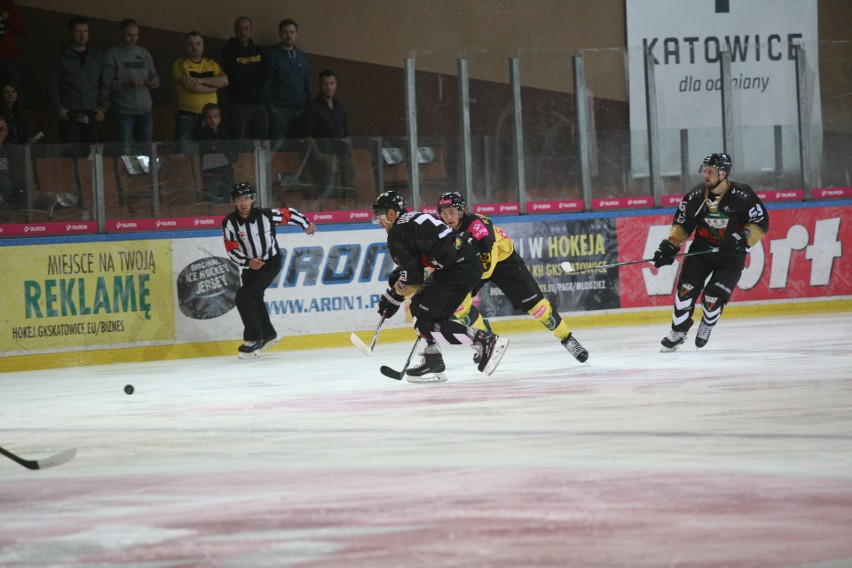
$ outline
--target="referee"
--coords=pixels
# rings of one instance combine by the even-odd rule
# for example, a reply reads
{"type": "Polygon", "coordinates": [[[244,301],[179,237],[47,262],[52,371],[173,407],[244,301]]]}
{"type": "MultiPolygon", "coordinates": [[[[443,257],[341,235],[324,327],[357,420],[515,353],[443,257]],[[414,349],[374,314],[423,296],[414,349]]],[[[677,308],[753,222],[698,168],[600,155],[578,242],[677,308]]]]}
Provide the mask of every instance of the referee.
{"type": "Polygon", "coordinates": [[[281,341],[272,325],[264,301],[264,292],[280,271],[282,260],[276,237],[276,225],[287,224],[300,226],[308,236],[315,232],[316,226],[303,214],[292,208],[279,209],[255,208],[256,189],[250,183],[239,183],[232,186],[231,197],[236,209],[222,220],[224,244],[230,260],[242,268],[242,285],[236,294],[235,303],[244,326],[243,338],[244,342],[238,349],[240,358],[257,357],[263,350],[281,341]]]}

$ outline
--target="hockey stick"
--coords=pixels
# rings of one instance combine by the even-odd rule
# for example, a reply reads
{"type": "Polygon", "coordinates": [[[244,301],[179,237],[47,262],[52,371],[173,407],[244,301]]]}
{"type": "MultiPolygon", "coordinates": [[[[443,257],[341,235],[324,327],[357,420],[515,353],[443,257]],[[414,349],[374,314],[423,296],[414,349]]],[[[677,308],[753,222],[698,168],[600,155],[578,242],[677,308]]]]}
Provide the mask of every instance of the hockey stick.
{"type": "Polygon", "coordinates": [[[351,343],[358,349],[367,356],[371,356],[376,344],[381,329],[386,319],[386,315],[383,315],[376,329],[371,343],[369,347],[353,332],[350,336],[351,343]]]}
{"type": "Polygon", "coordinates": [[[402,370],[398,372],[386,366],[381,366],[380,372],[384,375],[395,380],[401,380],[405,375],[415,351],[418,346],[421,338],[418,336],[406,360],[402,370]]]}
{"type": "Polygon", "coordinates": [[[74,458],[76,454],[77,449],[69,449],[50,457],[38,460],[28,460],[20,457],[0,447],[0,454],[18,463],[28,469],[33,470],[43,469],[53,467],[64,464],[74,458]]]}
{"type": "MultiPolygon", "coordinates": [[[[622,262],[606,264],[575,270],[570,262],[566,261],[561,263],[561,267],[565,273],[581,273],[601,269],[605,269],[629,265],[648,262],[653,262],[655,258],[649,258],[622,262]]],[[[714,248],[704,251],[690,252],[673,255],[676,257],[686,257],[718,252],[719,248],[714,248]]]]}

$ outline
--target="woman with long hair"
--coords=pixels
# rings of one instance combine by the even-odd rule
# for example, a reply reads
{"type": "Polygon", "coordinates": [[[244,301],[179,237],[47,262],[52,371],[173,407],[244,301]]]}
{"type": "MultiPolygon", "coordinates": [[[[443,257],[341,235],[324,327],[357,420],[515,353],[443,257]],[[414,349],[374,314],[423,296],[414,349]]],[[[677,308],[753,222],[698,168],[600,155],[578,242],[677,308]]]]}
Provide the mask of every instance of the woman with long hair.
{"type": "Polygon", "coordinates": [[[30,136],[28,127],[24,113],[21,106],[18,90],[11,82],[4,82],[0,88],[2,92],[2,103],[0,106],[0,116],[3,116],[6,120],[8,131],[5,144],[28,144],[37,140],[38,138],[30,136]]]}

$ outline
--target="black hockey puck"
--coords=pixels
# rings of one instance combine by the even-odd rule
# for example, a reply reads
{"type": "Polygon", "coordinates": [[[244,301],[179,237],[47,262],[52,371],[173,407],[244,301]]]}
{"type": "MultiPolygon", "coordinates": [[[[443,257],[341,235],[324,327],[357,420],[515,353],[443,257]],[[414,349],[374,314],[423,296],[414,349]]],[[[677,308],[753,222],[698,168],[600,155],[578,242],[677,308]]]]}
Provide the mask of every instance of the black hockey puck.
{"type": "Polygon", "coordinates": [[[128,395],[130,395],[134,393],[134,389],[133,385],[129,384],[126,384],[124,388],[124,392],[128,395]]]}

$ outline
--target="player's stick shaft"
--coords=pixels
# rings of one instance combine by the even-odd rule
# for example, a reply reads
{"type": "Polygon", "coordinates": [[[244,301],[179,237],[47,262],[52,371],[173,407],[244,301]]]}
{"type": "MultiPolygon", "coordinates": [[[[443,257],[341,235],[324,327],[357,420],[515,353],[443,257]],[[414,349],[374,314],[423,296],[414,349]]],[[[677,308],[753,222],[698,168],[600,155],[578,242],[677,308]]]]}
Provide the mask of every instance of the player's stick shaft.
{"type": "Polygon", "coordinates": [[[378,337],[382,327],[386,319],[386,315],[382,315],[382,316],[375,331],[374,335],[369,348],[371,352],[372,352],[377,342],[378,337]]]}
{"type": "MultiPolygon", "coordinates": [[[[562,270],[568,273],[578,273],[611,268],[654,261],[653,257],[650,258],[614,263],[599,265],[575,270],[571,264],[572,263],[566,261],[561,263],[562,270]]],[[[707,250],[683,253],[674,255],[676,257],[684,257],[700,255],[711,253],[718,252],[717,248],[707,250]]]]}

